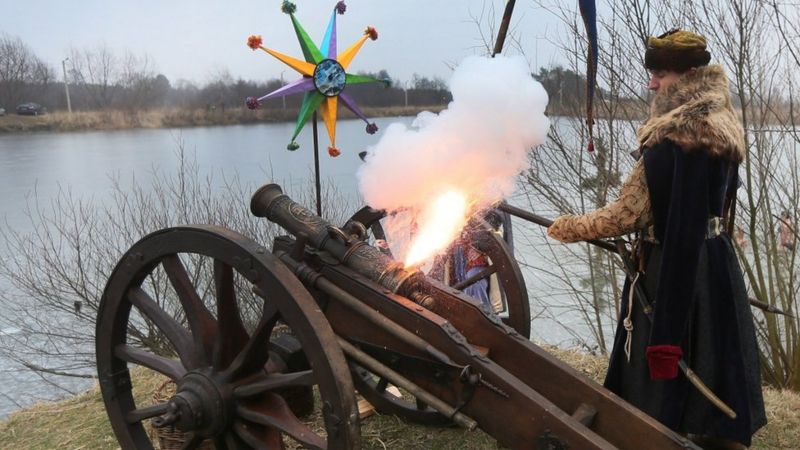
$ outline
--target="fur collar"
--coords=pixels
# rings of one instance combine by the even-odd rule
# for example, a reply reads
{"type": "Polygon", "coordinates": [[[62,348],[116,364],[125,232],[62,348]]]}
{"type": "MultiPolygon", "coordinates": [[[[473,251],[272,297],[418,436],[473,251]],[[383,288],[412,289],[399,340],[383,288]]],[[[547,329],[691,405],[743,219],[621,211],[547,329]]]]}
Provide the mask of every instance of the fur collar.
{"type": "Polygon", "coordinates": [[[743,160],[746,153],[743,129],[731,105],[728,80],[723,68],[719,64],[697,68],[695,72],[688,72],[680,77],[676,82],[657,93],[652,103],[649,119],[642,124],[637,132],[638,143],[643,147],[651,147],[664,139],[668,139],[679,145],[684,151],[707,151],[710,155],[738,162],[743,160]]]}

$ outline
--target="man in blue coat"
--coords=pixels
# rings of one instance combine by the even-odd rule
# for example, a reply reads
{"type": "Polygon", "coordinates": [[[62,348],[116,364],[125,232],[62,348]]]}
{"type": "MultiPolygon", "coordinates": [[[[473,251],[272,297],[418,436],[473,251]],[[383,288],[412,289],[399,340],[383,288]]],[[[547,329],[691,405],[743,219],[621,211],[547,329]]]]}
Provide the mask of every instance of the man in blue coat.
{"type": "Polygon", "coordinates": [[[691,436],[706,449],[742,449],[750,445],[752,434],[766,423],[761,387],[757,343],[743,277],[729,237],[724,231],[726,198],[735,194],[738,164],[745,158],[744,132],[731,105],[728,80],[721,65],[708,65],[710,58],[704,37],[687,31],[675,30],[648,41],[644,62],[651,75],[649,88],[655,92],[649,118],[637,129],[640,156],[616,201],[590,214],[561,216],[547,229],[550,236],[566,243],[638,232],[639,271],[634,278],[626,280],[616,337],[605,386],[674,430],[691,436]],[[735,420],[725,415],[696,390],[677,368],[681,358],[736,414],[735,420]],[[631,284],[641,283],[653,308],[649,319],[631,284]]]}

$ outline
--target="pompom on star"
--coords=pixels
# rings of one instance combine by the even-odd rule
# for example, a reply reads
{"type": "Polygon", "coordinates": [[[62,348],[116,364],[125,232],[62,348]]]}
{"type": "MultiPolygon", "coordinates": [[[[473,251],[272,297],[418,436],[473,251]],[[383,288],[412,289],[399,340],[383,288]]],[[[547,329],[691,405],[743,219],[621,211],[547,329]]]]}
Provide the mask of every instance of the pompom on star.
{"type": "Polygon", "coordinates": [[[251,49],[255,51],[256,50],[260,48],[263,43],[263,40],[261,35],[252,35],[248,37],[247,44],[251,49]]]}
{"type": "Polygon", "coordinates": [[[253,110],[260,108],[261,104],[257,98],[250,96],[252,97],[247,97],[245,103],[248,109],[253,110]]]}
{"type": "Polygon", "coordinates": [[[296,5],[288,0],[284,0],[282,3],[281,10],[283,13],[291,15],[292,13],[293,15],[296,10],[296,5]]]}
{"type": "Polygon", "coordinates": [[[281,11],[290,16],[296,34],[305,60],[297,59],[265,47],[260,35],[251,35],[246,43],[253,50],[260,49],[273,56],[301,74],[301,78],[261,97],[247,97],[246,104],[249,109],[257,109],[265,100],[297,93],[305,93],[294,132],[286,149],[295,150],[300,147],[295,140],[304,126],[316,110],[319,109],[330,139],[329,155],[335,157],[342,154],[335,144],[337,112],[339,100],[358,117],[367,124],[366,132],[373,135],[378,129],[377,124],[369,122],[352,97],[343,90],[348,85],[376,82],[388,83],[370,76],[350,74],[346,70],[367,39],[377,40],[378,34],[374,27],[367,27],[359,40],[341,53],[337,52],[336,16],[344,14],[346,7],[344,0],[337,2],[332,11],[328,26],[320,46],[316,46],[295,16],[296,4],[286,0],[281,5],[281,11]]]}

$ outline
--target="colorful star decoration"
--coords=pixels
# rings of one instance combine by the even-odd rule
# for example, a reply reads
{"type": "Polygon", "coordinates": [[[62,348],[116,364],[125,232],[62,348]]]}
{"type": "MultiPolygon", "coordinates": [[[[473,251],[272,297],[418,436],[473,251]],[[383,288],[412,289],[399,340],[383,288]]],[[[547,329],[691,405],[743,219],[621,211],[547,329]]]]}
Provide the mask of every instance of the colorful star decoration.
{"type": "Polygon", "coordinates": [[[377,130],[377,125],[368,121],[352,97],[345,90],[345,86],[373,82],[382,82],[388,84],[390,80],[379,80],[370,76],[350,74],[346,70],[367,39],[376,40],[378,36],[377,31],[371,27],[367,27],[362,37],[344,52],[337,54],[336,14],[344,14],[346,6],[344,1],[340,1],[335,5],[325,35],[319,48],[315,45],[294,15],[297,6],[288,1],[283,1],[281,10],[290,16],[304,56],[305,61],[293,58],[262,46],[262,39],[260,35],[250,35],[246,44],[253,50],[260,49],[273,56],[301,74],[303,77],[259,98],[247,97],[246,106],[251,109],[259,108],[263,101],[301,92],[305,93],[293,135],[286,149],[295,150],[299,147],[295,139],[314,112],[319,108],[330,138],[329,155],[334,157],[340,154],[335,142],[337,112],[339,100],[357,116],[367,123],[366,132],[373,135],[377,130]]]}

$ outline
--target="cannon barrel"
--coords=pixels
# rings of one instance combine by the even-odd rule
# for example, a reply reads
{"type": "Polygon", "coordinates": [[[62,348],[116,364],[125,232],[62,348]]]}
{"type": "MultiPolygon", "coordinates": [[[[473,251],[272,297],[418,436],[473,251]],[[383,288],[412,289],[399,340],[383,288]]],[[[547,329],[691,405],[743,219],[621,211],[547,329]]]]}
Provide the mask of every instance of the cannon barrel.
{"type": "Polygon", "coordinates": [[[301,240],[305,240],[316,249],[323,250],[351,269],[388,289],[392,292],[406,297],[423,306],[430,307],[434,299],[424,293],[422,288],[426,283],[424,275],[418,270],[408,270],[400,263],[365,242],[347,235],[341,229],[330,224],[284,194],[280,186],[276,184],[267,184],[258,189],[251,198],[251,212],[258,217],[264,217],[282,227],[301,240]]]}

